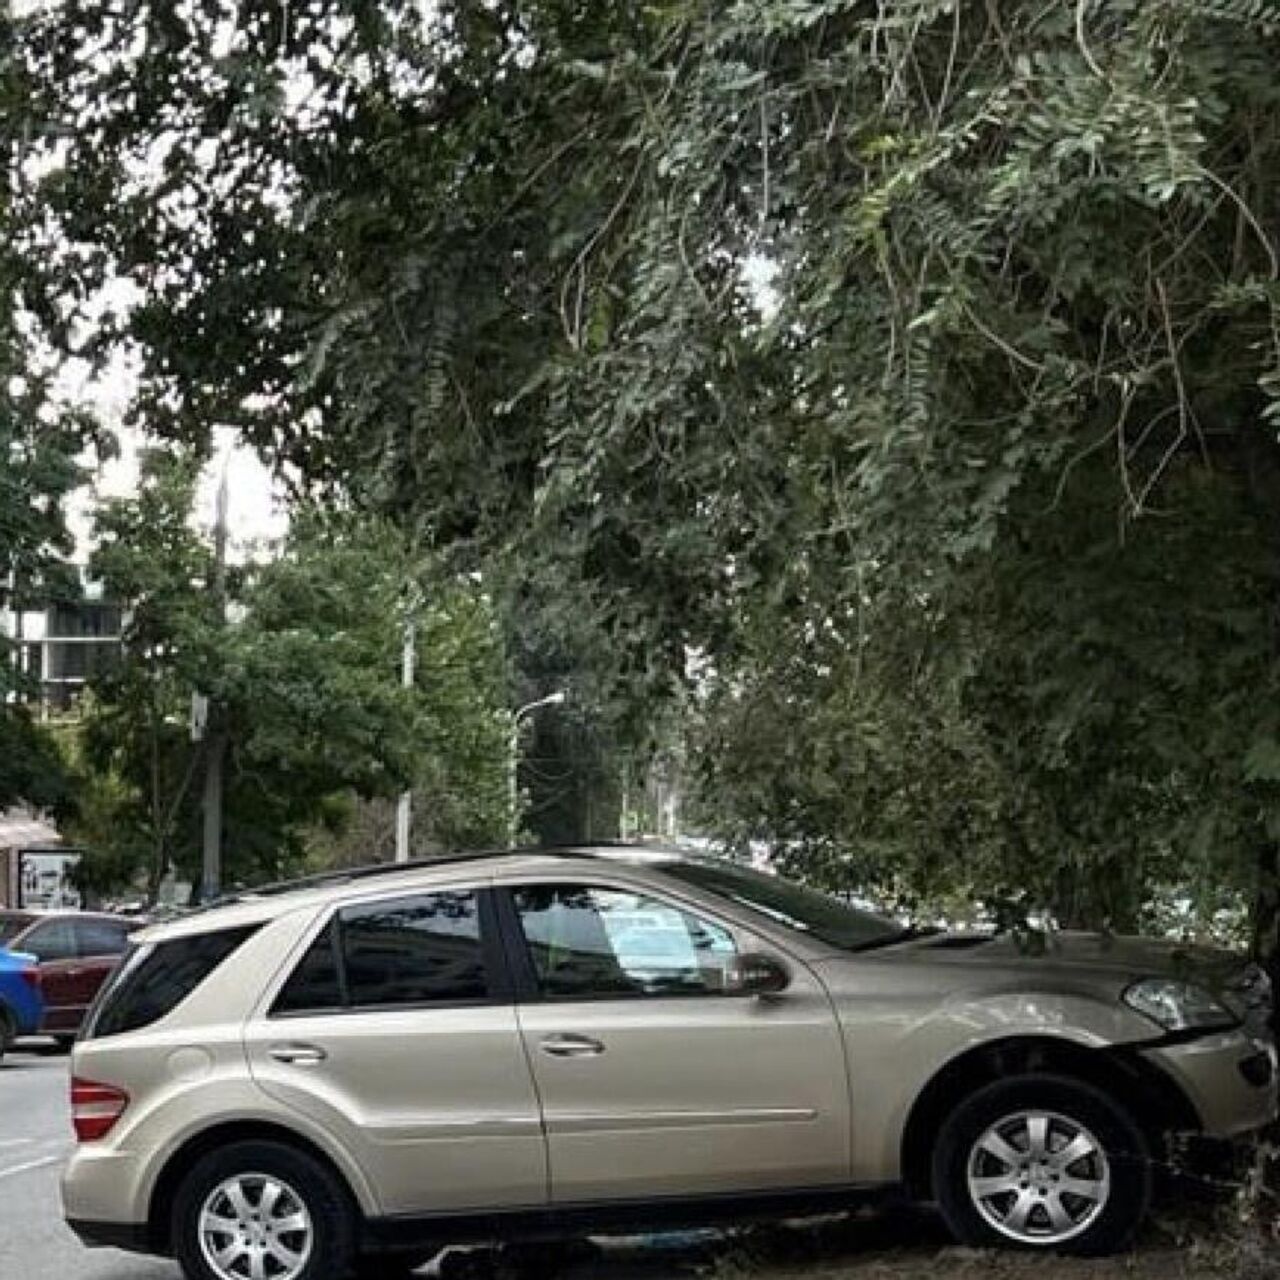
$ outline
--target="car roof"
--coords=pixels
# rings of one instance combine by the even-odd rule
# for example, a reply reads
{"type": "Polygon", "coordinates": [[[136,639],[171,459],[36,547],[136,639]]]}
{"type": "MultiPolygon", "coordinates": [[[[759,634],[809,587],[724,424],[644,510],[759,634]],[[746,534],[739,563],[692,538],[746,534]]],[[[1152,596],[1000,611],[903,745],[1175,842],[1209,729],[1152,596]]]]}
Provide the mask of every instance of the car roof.
{"type": "Polygon", "coordinates": [[[294,910],[317,907],[349,898],[356,888],[384,891],[409,891],[455,880],[483,865],[486,878],[521,873],[539,874],[577,868],[588,874],[603,863],[625,864],[636,868],[655,867],[674,862],[704,860],[705,853],[672,845],[634,844],[601,842],[588,845],[465,852],[400,863],[382,863],[339,870],[247,889],[225,896],[174,919],[148,927],[137,938],[144,943],[262,923],[294,910]]]}

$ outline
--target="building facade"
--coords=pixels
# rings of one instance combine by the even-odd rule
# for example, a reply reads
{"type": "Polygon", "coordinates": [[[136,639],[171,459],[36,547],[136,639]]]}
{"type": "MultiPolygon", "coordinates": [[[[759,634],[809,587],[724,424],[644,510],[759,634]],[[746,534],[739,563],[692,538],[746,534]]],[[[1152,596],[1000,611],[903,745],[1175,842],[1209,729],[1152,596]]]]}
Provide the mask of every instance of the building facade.
{"type": "Polygon", "coordinates": [[[17,613],[10,611],[0,612],[0,632],[8,639],[9,659],[16,666],[16,696],[37,706],[44,717],[71,714],[88,683],[117,660],[122,645],[123,611],[118,605],[102,600],[99,593],[87,588],[82,600],[55,603],[42,610],[17,613]]]}

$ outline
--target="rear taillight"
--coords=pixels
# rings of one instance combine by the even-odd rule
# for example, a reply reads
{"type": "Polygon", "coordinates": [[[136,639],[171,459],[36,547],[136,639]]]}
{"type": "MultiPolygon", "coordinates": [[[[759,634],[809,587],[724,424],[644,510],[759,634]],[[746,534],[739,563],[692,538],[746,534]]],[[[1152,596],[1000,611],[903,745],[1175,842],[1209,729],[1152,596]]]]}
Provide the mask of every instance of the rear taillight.
{"type": "Polygon", "coordinates": [[[82,1142],[95,1141],[107,1135],[128,1106],[129,1098],[126,1092],[114,1086],[73,1077],[71,1081],[71,1105],[73,1125],[78,1140],[82,1142]]]}
{"type": "Polygon", "coordinates": [[[21,980],[39,992],[41,988],[41,972],[38,967],[33,966],[20,971],[21,980]]]}

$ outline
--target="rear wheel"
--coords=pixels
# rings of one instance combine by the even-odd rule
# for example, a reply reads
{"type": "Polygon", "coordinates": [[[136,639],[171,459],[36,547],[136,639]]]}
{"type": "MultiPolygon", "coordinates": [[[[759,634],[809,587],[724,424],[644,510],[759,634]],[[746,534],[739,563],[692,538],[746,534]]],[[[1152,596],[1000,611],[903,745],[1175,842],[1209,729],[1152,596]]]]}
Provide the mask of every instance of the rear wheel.
{"type": "Polygon", "coordinates": [[[265,1141],[245,1141],[213,1152],[198,1161],[180,1185],[174,1202],[173,1234],[176,1255],[188,1280],[345,1280],[354,1257],[355,1211],[345,1188],[329,1168],[308,1154],[284,1144],[265,1141]]]}
{"type": "Polygon", "coordinates": [[[1029,1075],[994,1082],[964,1101],[943,1125],[933,1163],[933,1186],[950,1230],[964,1243],[980,1247],[999,1246],[1093,1255],[1112,1253],[1128,1244],[1146,1211],[1152,1186],[1148,1145],[1133,1118],[1104,1092],[1068,1077],[1029,1075]]]}

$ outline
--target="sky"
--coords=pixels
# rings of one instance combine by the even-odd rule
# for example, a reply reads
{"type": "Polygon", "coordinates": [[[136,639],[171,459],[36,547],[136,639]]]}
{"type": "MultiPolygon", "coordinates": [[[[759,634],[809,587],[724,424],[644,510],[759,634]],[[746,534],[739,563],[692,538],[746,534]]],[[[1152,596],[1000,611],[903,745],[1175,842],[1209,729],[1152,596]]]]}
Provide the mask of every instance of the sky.
{"type": "MultiPolygon", "coordinates": [[[[212,529],[217,488],[224,468],[227,474],[232,559],[244,558],[251,544],[281,538],[289,525],[282,490],[256,454],[237,443],[235,430],[215,427],[213,459],[204,471],[197,499],[195,521],[200,528],[212,529]]],[[[78,496],[69,517],[80,544],[80,557],[88,556],[92,508],[97,498],[127,496],[136,491],[139,475],[139,452],[149,443],[141,432],[121,425],[133,388],[133,378],[124,363],[117,363],[99,380],[91,380],[69,367],[62,381],[61,392],[67,399],[92,407],[104,423],[118,435],[121,456],[100,466],[92,458],[93,476],[90,487],[78,496]]]]}

